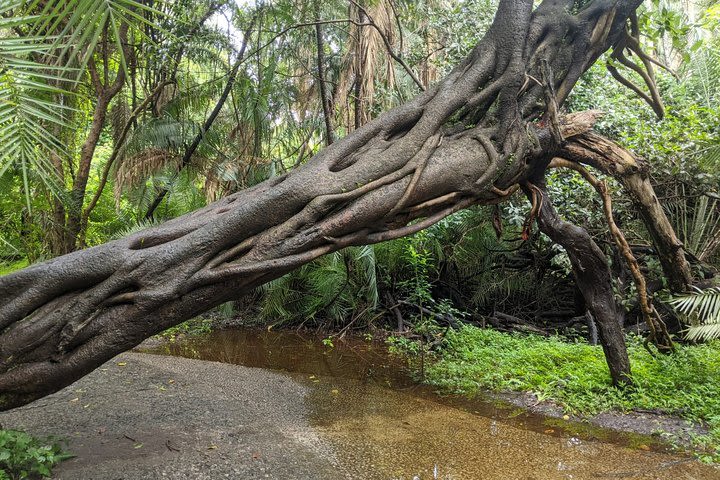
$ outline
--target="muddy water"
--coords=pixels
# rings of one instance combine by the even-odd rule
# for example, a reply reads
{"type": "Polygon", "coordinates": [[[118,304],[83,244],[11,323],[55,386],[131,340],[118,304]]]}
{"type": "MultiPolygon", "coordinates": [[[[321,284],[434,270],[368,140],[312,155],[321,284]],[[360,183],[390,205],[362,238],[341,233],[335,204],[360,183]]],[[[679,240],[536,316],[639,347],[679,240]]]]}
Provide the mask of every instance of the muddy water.
{"type": "Polygon", "coordinates": [[[334,348],[326,347],[319,338],[292,333],[240,329],[215,332],[206,336],[184,339],[155,348],[151,352],[285,371],[311,388],[305,400],[308,414],[318,435],[332,446],[338,469],[338,478],[377,479],[469,479],[474,480],[634,478],[643,479],[720,479],[720,471],[679,455],[665,451],[649,437],[614,432],[584,425],[530,414],[496,402],[436,396],[428,387],[419,386],[413,381],[403,360],[388,355],[384,346],[357,340],[335,342],[334,348]]]}

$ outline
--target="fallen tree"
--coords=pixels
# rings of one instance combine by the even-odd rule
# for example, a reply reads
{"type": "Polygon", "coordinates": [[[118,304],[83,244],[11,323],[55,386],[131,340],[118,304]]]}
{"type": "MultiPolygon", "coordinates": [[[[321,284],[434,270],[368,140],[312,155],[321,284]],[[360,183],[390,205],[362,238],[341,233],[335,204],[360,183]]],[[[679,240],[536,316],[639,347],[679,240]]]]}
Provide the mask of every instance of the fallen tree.
{"type": "MultiPolygon", "coordinates": [[[[608,48],[625,43],[639,0],[596,0],[582,6],[573,1],[546,0],[533,11],[533,0],[501,0],[492,27],[467,58],[437,85],[324,149],[305,165],[282,176],[230,196],[197,211],[111,243],[62,256],[0,279],[0,409],[14,408],[58,390],[146,338],[224,302],[235,299],[254,288],[320,256],[348,246],[375,243],[412,234],[461,209],[474,205],[500,203],[522,185],[533,200],[530,222],[540,214],[547,232],[557,231],[556,240],[563,243],[562,225],[555,222],[550,204],[533,181],[539,184],[551,160],[573,139],[592,129],[592,114],[561,119],[558,110],[579,78],[608,48]]],[[[611,312],[595,316],[606,352],[614,383],[625,383],[631,374],[622,332],[611,312]]],[[[598,308],[606,302],[610,279],[587,271],[579,285],[590,305],[600,289],[604,296],[598,308]]]]}

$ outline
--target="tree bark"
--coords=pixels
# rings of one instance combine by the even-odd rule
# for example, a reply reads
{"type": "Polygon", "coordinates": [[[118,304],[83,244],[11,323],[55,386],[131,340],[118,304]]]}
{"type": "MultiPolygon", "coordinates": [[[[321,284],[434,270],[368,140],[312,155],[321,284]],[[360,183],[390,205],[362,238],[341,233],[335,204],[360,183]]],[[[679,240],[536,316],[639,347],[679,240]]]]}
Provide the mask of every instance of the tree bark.
{"type": "Polygon", "coordinates": [[[576,284],[584,297],[585,303],[597,326],[599,340],[603,348],[613,384],[618,386],[631,383],[631,369],[623,331],[621,326],[612,288],[610,269],[605,255],[585,229],[562,220],[555,210],[543,184],[539,184],[543,196],[538,221],[541,231],[565,249],[570,259],[576,284]]]}
{"type": "Polygon", "coordinates": [[[198,211],[111,243],[66,255],[0,278],[0,410],[21,405],[65,387],[119,353],[133,347],[146,338],[224,302],[236,299],[254,288],[320,256],[350,245],[370,244],[412,234],[467,206],[501,202],[512,187],[545,167],[564,141],[587,130],[590,125],[559,125],[555,114],[582,73],[625,33],[627,19],[641,0],[597,0],[573,14],[574,1],[547,0],[533,11],[533,0],[501,0],[492,27],[470,54],[446,78],[411,101],[384,114],[324,150],[299,169],[225,198],[198,211]]]}
{"type": "Polygon", "coordinates": [[[90,130],[86,139],[81,148],[77,173],[70,194],[69,202],[66,209],[67,213],[65,244],[65,254],[76,250],[82,225],[82,219],[83,205],[93,158],[105,121],[112,96],[105,94],[105,90],[101,88],[94,110],[90,130]]]}
{"type": "Polygon", "coordinates": [[[684,246],[678,238],[655,193],[650,181],[649,164],[614,142],[594,132],[587,132],[575,137],[563,147],[562,156],[579,163],[589,165],[605,174],[613,177],[621,184],[639,213],[657,251],[663,271],[668,280],[670,289],[677,293],[689,291],[693,281],[690,267],[685,256],[684,246]]]}
{"type": "Polygon", "coordinates": [[[315,18],[316,22],[315,28],[316,32],[317,66],[317,83],[319,86],[319,94],[322,106],[325,126],[325,138],[327,147],[335,141],[332,113],[332,108],[329,94],[327,92],[325,64],[325,48],[322,27],[320,23],[320,0],[315,0],[314,5],[315,18]]]}
{"type": "MultiPolygon", "coordinates": [[[[91,58],[88,68],[90,74],[91,82],[97,96],[97,101],[95,105],[89,133],[81,147],[78,168],[73,183],[68,204],[66,208],[67,218],[65,230],[65,253],[73,252],[78,247],[78,243],[84,246],[84,217],[83,207],[93,159],[105,122],[110,104],[114,97],[121,91],[125,81],[126,71],[120,66],[112,83],[109,79],[110,61],[107,48],[108,41],[107,34],[101,43],[103,74],[102,80],[91,58]]],[[[120,36],[119,41],[125,45],[125,51],[119,53],[128,56],[130,48],[127,44],[127,35],[129,26],[125,23],[121,25],[119,32],[120,36]]]]}

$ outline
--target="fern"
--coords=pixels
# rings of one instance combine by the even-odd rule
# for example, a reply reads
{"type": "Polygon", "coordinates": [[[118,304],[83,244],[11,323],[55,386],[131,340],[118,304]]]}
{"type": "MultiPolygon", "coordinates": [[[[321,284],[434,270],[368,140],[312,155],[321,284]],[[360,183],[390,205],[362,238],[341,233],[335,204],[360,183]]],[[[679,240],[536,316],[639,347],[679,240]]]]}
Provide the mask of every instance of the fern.
{"type": "Polygon", "coordinates": [[[687,318],[689,322],[689,327],[686,334],[686,338],[691,341],[700,340],[708,340],[720,338],[720,287],[715,287],[704,290],[696,289],[695,292],[685,295],[679,296],[669,301],[675,310],[687,318]]]}

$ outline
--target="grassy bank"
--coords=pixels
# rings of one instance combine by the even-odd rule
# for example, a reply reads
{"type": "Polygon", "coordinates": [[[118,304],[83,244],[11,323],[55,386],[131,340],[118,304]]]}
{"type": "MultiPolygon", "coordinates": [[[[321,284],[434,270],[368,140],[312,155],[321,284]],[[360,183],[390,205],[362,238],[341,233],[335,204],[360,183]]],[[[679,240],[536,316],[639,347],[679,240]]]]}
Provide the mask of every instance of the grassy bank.
{"type": "Polygon", "coordinates": [[[651,410],[679,416],[688,420],[707,424],[711,434],[696,439],[696,447],[710,453],[704,459],[720,461],[720,342],[697,346],[679,346],[677,354],[655,358],[649,355],[637,337],[628,338],[635,388],[622,391],[611,386],[608,371],[601,348],[581,343],[569,343],[557,338],[547,338],[531,335],[508,334],[467,326],[447,334],[447,342],[437,360],[425,366],[425,381],[446,392],[472,394],[483,391],[530,391],[542,400],[552,400],[572,414],[590,415],[609,410],[630,411],[636,409],[651,410]]]}
{"type": "Polygon", "coordinates": [[[26,267],[30,264],[27,259],[22,259],[11,263],[0,263],[0,276],[8,274],[26,267]]]}

